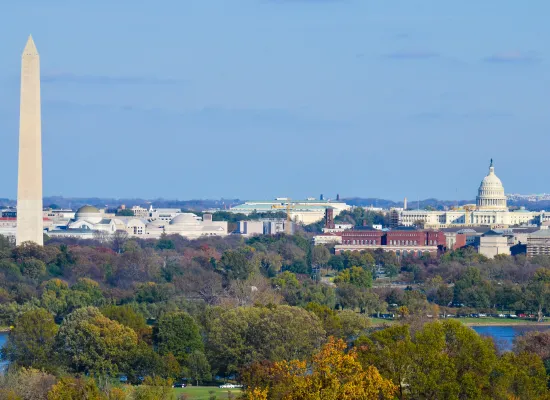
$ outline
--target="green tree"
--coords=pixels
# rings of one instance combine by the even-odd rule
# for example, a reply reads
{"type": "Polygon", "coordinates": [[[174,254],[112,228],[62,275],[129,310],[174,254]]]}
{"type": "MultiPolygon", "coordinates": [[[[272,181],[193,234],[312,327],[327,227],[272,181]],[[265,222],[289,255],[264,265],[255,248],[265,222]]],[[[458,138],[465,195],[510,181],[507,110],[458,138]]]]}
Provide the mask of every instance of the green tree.
{"type": "Polygon", "coordinates": [[[550,270],[543,268],[536,271],[531,281],[527,287],[527,298],[532,308],[536,310],[538,322],[542,322],[544,318],[544,312],[550,304],[550,270]]]}
{"type": "Polygon", "coordinates": [[[138,334],[148,328],[145,318],[141,314],[137,313],[134,309],[129,306],[125,305],[119,306],[113,305],[109,305],[101,309],[102,314],[108,318],[112,320],[116,321],[124,325],[133,329],[138,334]]]}
{"type": "Polygon", "coordinates": [[[271,281],[273,286],[283,289],[292,289],[290,288],[296,289],[300,288],[300,283],[293,272],[286,271],[272,278],[271,281]]]}
{"type": "Polygon", "coordinates": [[[265,273],[266,275],[271,277],[276,275],[280,271],[282,267],[283,260],[281,256],[275,253],[267,252],[269,253],[260,253],[255,256],[256,262],[258,262],[261,271],[265,273]]]}
{"type": "Polygon", "coordinates": [[[337,275],[334,280],[334,283],[338,284],[343,283],[347,283],[362,288],[368,288],[372,286],[372,276],[371,272],[364,269],[364,268],[354,266],[344,270],[337,275]]]}
{"type": "Polygon", "coordinates": [[[46,272],[46,264],[42,261],[38,259],[33,258],[29,258],[21,261],[20,266],[21,271],[23,275],[28,277],[33,280],[37,280],[43,276],[46,272]]]}
{"type": "Polygon", "coordinates": [[[55,357],[53,351],[56,336],[58,329],[51,314],[43,309],[35,309],[27,312],[18,317],[16,321],[15,326],[11,331],[6,346],[2,349],[3,357],[22,366],[43,369],[51,369],[55,363],[55,357]]]}
{"type": "Polygon", "coordinates": [[[407,392],[408,383],[415,379],[412,373],[412,369],[414,361],[413,355],[415,350],[408,325],[402,325],[398,326],[394,326],[374,332],[368,336],[362,336],[358,338],[354,345],[358,351],[359,359],[363,366],[375,365],[384,377],[389,378],[398,388],[398,395],[399,399],[404,399],[407,392]]]}
{"type": "Polygon", "coordinates": [[[183,364],[187,361],[188,356],[195,351],[204,351],[204,347],[198,324],[195,321],[190,315],[184,312],[178,312],[165,314],[160,317],[155,328],[155,337],[159,353],[165,355],[170,353],[174,355],[179,362],[183,364]]]}
{"type": "Polygon", "coordinates": [[[135,384],[139,384],[144,376],[161,376],[167,378],[172,376],[173,372],[173,366],[165,365],[165,360],[147,344],[141,340],[132,350],[128,355],[127,361],[124,372],[125,372],[130,383],[135,384]]]}
{"type": "Polygon", "coordinates": [[[301,308],[286,306],[274,307],[241,307],[233,309],[220,310],[218,315],[211,321],[206,334],[207,339],[206,344],[207,354],[213,368],[219,373],[229,375],[237,372],[243,366],[256,361],[268,360],[275,361],[310,356],[315,349],[319,348],[325,337],[325,332],[318,317],[301,308]]]}
{"type": "Polygon", "coordinates": [[[328,266],[332,269],[339,271],[343,269],[344,269],[344,260],[342,256],[338,255],[332,255],[329,260],[328,262],[328,266]]]}
{"type": "Polygon", "coordinates": [[[516,399],[526,400],[535,399],[549,399],[549,394],[547,384],[548,378],[543,364],[540,358],[535,354],[523,352],[518,354],[507,352],[500,359],[492,375],[492,388],[491,399],[501,400],[516,399]]]}
{"type": "Polygon", "coordinates": [[[491,339],[483,338],[478,335],[471,329],[457,321],[447,320],[443,322],[435,322],[426,324],[414,337],[415,349],[413,355],[413,363],[411,368],[413,377],[408,383],[410,392],[412,398],[463,398],[490,399],[489,395],[491,372],[495,367],[497,359],[491,339]]]}
{"type": "Polygon", "coordinates": [[[175,246],[173,241],[169,239],[167,235],[163,232],[161,236],[156,245],[157,250],[171,250],[175,249],[175,246]]]}
{"type": "Polygon", "coordinates": [[[366,251],[360,252],[356,251],[350,252],[352,251],[347,251],[342,254],[344,261],[344,268],[350,268],[354,266],[358,267],[362,267],[366,269],[372,268],[375,264],[375,260],[371,253],[366,251]]]}
{"type": "Polygon", "coordinates": [[[223,253],[220,264],[226,273],[229,279],[235,279],[246,280],[250,275],[253,271],[253,264],[249,262],[246,256],[241,252],[232,250],[228,250],[223,253]]]}
{"type": "Polygon", "coordinates": [[[59,330],[57,337],[57,345],[62,358],[70,369],[76,372],[108,374],[112,375],[125,368],[127,361],[137,345],[137,335],[132,329],[113,321],[101,314],[97,308],[91,307],[86,307],[74,311],[65,318],[59,330]]]}
{"type": "Polygon", "coordinates": [[[134,212],[130,209],[118,209],[116,213],[117,216],[125,216],[130,217],[134,216],[134,212]]]}
{"type": "Polygon", "coordinates": [[[186,364],[188,372],[188,376],[194,380],[198,386],[200,381],[206,380],[210,380],[212,376],[210,366],[206,357],[204,353],[198,350],[194,350],[190,355],[189,353],[186,364]]]}

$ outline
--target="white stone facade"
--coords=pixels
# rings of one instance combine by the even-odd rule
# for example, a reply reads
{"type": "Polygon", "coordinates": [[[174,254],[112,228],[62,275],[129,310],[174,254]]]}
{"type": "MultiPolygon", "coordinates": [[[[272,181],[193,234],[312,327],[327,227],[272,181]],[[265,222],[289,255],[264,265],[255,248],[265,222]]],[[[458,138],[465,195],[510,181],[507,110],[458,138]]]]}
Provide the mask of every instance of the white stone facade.
{"type": "Polygon", "coordinates": [[[506,197],[502,183],[495,173],[495,169],[491,161],[488,175],[481,182],[476,200],[476,205],[467,205],[459,209],[444,211],[410,210],[399,210],[399,224],[403,226],[412,226],[419,222],[423,223],[425,228],[432,228],[437,229],[458,226],[470,227],[481,226],[487,226],[497,228],[525,225],[535,225],[550,220],[550,213],[529,211],[523,209],[512,211],[507,209],[506,197]]]}

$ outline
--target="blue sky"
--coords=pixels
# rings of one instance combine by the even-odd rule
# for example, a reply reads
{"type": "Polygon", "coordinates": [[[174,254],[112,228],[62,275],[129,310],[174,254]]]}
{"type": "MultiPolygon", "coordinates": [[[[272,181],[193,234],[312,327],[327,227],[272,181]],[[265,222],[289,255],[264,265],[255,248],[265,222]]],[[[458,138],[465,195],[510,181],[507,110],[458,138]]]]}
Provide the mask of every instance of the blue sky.
{"type": "Polygon", "coordinates": [[[277,196],[353,196],[391,198],[473,198],[492,157],[507,192],[550,192],[547,150],[550,145],[550,74],[548,51],[550,1],[493,0],[452,2],[431,0],[157,0],[22,0],[1,2],[0,9],[0,132],[2,143],[0,197],[16,197],[20,53],[30,32],[41,54],[43,115],[44,195],[168,198],[271,198],[277,196]]]}

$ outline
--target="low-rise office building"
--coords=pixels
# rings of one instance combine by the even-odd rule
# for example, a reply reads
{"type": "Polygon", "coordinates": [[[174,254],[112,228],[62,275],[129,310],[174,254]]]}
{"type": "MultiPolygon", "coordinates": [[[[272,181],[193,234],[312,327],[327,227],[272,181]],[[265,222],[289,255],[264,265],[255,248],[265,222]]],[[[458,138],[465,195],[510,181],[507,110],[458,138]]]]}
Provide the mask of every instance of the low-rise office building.
{"type": "Polygon", "coordinates": [[[550,256],[550,229],[545,228],[532,233],[528,236],[527,243],[527,253],[528,257],[538,256],[539,255],[550,256]]]}
{"type": "Polygon", "coordinates": [[[241,213],[247,215],[254,213],[262,213],[289,212],[291,220],[295,223],[308,224],[314,223],[322,220],[325,215],[326,208],[333,208],[335,216],[340,214],[342,211],[351,209],[351,207],[344,202],[338,200],[334,201],[330,200],[318,200],[311,198],[304,200],[293,200],[286,198],[278,198],[274,200],[247,201],[243,204],[231,208],[227,211],[234,213],[241,213]]]}

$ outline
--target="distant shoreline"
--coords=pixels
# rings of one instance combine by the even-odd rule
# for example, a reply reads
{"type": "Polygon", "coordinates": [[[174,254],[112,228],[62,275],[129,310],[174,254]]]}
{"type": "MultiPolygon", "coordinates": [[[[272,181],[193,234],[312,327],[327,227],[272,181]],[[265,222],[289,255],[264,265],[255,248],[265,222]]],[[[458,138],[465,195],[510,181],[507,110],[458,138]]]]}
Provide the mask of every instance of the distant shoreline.
{"type": "MultiPolygon", "coordinates": [[[[508,327],[512,326],[525,327],[550,327],[550,321],[540,322],[519,320],[489,321],[483,321],[483,319],[479,320],[473,321],[469,318],[442,318],[438,319],[431,319],[427,322],[435,321],[456,320],[462,322],[465,326],[474,327],[481,327],[485,326],[490,327],[508,327]]],[[[371,326],[380,328],[381,327],[392,325],[400,322],[400,320],[384,320],[376,319],[371,321],[371,326]]]]}
{"type": "Polygon", "coordinates": [[[548,327],[550,326],[550,322],[528,322],[521,321],[517,322],[504,323],[494,322],[465,322],[464,324],[471,327],[476,326],[476,327],[489,326],[501,327],[518,326],[524,327],[527,326],[543,326],[548,327]]]}

